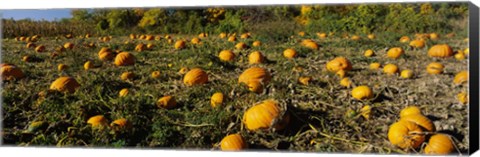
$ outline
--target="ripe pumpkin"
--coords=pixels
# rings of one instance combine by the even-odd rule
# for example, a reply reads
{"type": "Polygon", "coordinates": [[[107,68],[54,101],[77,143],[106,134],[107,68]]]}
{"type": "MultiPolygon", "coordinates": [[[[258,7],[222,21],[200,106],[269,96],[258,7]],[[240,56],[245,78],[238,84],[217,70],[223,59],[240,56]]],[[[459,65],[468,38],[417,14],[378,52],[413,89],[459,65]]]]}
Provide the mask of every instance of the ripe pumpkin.
{"type": "Polygon", "coordinates": [[[84,69],[87,70],[94,68],[94,66],[92,62],[90,61],[88,61],[84,63],[84,69]]]}
{"type": "Polygon", "coordinates": [[[376,70],[380,68],[381,66],[381,64],[376,62],[372,63],[369,65],[369,67],[371,70],[376,70]]]}
{"type": "Polygon", "coordinates": [[[123,72],[121,75],[121,80],[125,80],[123,81],[129,80],[133,80],[135,76],[136,75],[132,72],[123,72]]]}
{"type": "Polygon", "coordinates": [[[103,61],[109,61],[114,59],[115,58],[115,54],[112,52],[106,51],[102,51],[104,52],[99,53],[99,59],[103,61]]]}
{"type": "Polygon", "coordinates": [[[186,48],[185,47],[186,42],[183,40],[179,40],[175,42],[174,48],[178,50],[186,48]]]}
{"type": "Polygon", "coordinates": [[[431,57],[444,58],[451,57],[453,55],[453,51],[451,47],[447,44],[438,44],[436,45],[435,45],[428,50],[428,55],[431,57]]]}
{"type": "Polygon", "coordinates": [[[449,135],[438,133],[432,136],[431,136],[424,150],[425,154],[432,155],[447,155],[451,153],[455,150],[454,144],[452,140],[449,136],[449,135]]]}
{"type": "Polygon", "coordinates": [[[102,115],[97,115],[95,116],[94,116],[88,119],[87,124],[89,124],[94,128],[106,126],[108,126],[108,123],[106,118],[102,115]]]}
{"type": "Polygon", "coordinates": [[[463,50],[464,54],[467,55],[469,54],[469,48],[467,48],[463,50]]]}
{"type": "Polygon", "coordinates": [[[469,82],[468,81],[468,71],[462,71],[458,73],[457,73],[454,78],[453,82],[455,83],[453,84],[459,85],[465,83],[469,82]]]}
{"type": "Polygon", "coordinates": [[[138,44],[135,48],[135,51],[140,52],[144,51],[146,49],[146,45],[142,43],[138,44]]]}
{"type": "Polygon", "coordinates": [[[254,47],[258,47],[261,46],[262,42],[261,44],[261,41],[257,41],[259,40],[255,41],[252,43],[253,48],[254,47]]]}
{"type": "Polygon", "coordinates": [[[367,86],[363,85],[361,86],[355,87],[351,92],[352,97],[353,97],[358,100],[364,100],[373,98],[373,94],[372,90],[367,86]]]}
{"type": "Polygon", "coordinates": [[[202,41],[198,38],[195,37],[191,39],[191,43],[195,45],[196,44],[198,44],[202,41]]]}
{"type": "Polygon", "coordinates": [[[254,92],[258,94],[263,92],[263,86],[262,82],[258,81],[250,81],[246,83],[247,86],[249,91],[254,92]]]}
{"type": "Polygon", "coordinates": [[[398,40],[402,43],[405,43],[410,41],[410,38],[407,36],[403,36],[398,40]]]}
{"type": "Polygon", "coordinates": [[[155,38],[156,41],[160,41],[162,38],[162,36],[158,35],[156,35],[155,38]]]}
{"type": "Polygon", "coordinates": [[[344,70],[340,70],[336,72],[336,75],[340,77],[338,78],[344,78],[346,74],[346,71],[344,70]]]}
{"type": "Polygon", "coordinates": [[[242,50],[248,48],[248,47],[244,42],[240,42],[236,44],[235,47],[237,50],[242,50]]]}
{"type": "Polygon", "coordinates": [[[412,41],[409,43],[409,47],[410,46],[414,48],[419,48],[417,49],[424,48],[425,46],[425,41],[421,39],[417,39],[412,41]]]}
{"type": "Polygon", "coordinates": [[[461,60],[460,61],[465,59],[466,58],[465,54],[461,51],[457,51],[457,54],[456,52],[454,56],[457,60],[461,60]]]}
{"type": "Polygon", "coordinates": [[[249,64],[260,64],[264,62],[265,58],[261,52],[259,51],[255,51],[251,53],[250,53],[248,57],[249,59],[249,64]]]}
{"type": "Polygon", "coordinates": [[[399,119],[412,122],[418,125],[424,129],[425,131],[434,132],[436,131],[436,129],[432,121],[423,115],[421,114],[409,114],[411,115],[404,116],[399,119]]]}
{"type": "Polygon", "coordinates": [[[401,77],[405,79],[409,79],[413,77],[413,71],[411,70],[405,69],[407,70],[402,70],[400,74],[401,77]]]}
{"type": "Polygon", "coordinates": [[[304,31],[300,31],[299,33],[298,31],[298,35],[302,37],[305,36],[305,32],[304,31]]]}
{"type": "Polygon", "coordinates": [[[239,76],[238,81],[239,83],[243,83],[248,84],[248,82],[255,81],[261,82],[263,83],[267,83],[271,80],[271,76],[269,72],[265,69],[260,67],[252,67],[247,69],[239,76]]]}
{"type": "Polygon", "coordinates": [[[384,73],[386,73],[388,75],[392,75],[398,73],[398,67],[396,65],[392,64],[386,64],[383,69],[384,73]]]}
{"type": "Polygon", "coordinates": [[[220,147],[222,151],[237,151],[242,150],[246,148],[247,148],[247,144],[243,139],[243,137],[239,134],[232,134],[223,138],[220,143],[220,147]]]}
{"type": "Polygon", "coordinates": [[[284,49],[283,56],[286,58],[291,59],[296,57],[297,53],[294,49],[289,48],[285,50],[284,49]]]}
{"type": "Polygon", "coordinates": [[[433,33],[429,34],[429,39],[433,40],[437,40],[439,37],[440,36],[436,33],[433,33]]]}
{"type": "Polygon", "coordinates": [[[170,109],[174,107],[176,107],[177,103],[176,102],[175,97],[171,96],[165,96],[157,100],[156,104],[158,108],[161,108],[170,109]]]}
{"type": "Polygon", "coordinates": [[[211,97],[211,106],[214,108],[219,106],[223,104],[224,98],[224,97],[223,93],[219,92],[214,93],[211,97]]]}
{"type": "Polygon", "coordinates": [[[368,120],[369,119],[372,108],[370,105],[365,105],[360,111],[362,116],[366,119],[368,120]]]}
{"type": "Polygon", "coordinates": [[[132,38],[132,40],[136,39],[136,35],[135,34],[131,34],[129,36],[131,40],[132,38]]]}
{"type": "Polygon", "coordinates": [[[465,92],[459,92],[461,93],[457,94],[457,101],[458,99],[460,103],[463,104],[467,104],[468,102],[468,94],[465,92]]]}
{"type": "Polygon", "coordinates": [[[178,73],[182,75],[187,73],[189,70],[187,67],[182,67],[179,71],[178,73]]]}
{"type": "Polygon", "coordinates": [[[219,38],[223,38],[222,39],[226,37],[227,35],[227,34],[223,32],[219,34],[219,38]]]}
{"type": "Polygon", "coordinates": [[[422,113],[420,109],[418,107],[414,106],[410,106],[406,107],[400,111],[400,118],[406,117],[406,116],[419,114],[422,115],[422,113]]]}
{"type": "Polygon", "coordinates": [[[129,91],[128,88],[122,88],[124,89],[120,90],[119,95],[120,97],[124,97],[128,95],[129,91]]]}
{"type": "Polygon", "coordinates": [[[357,35],[353,35],[350,39],[356,41],[360,40],[361,38],[361,37],[357,35]]]}
{"type": "Polygon", "coordinates": [[[74,48],[74,44],[69,42],[68,42],[64,44],[64,48],[67,49],[73,49],[74,48]]]}
{"type": "Polygon", "coordinates": [[[160,78],[161,75],[159,74],[161,74],[160,71],[153,71],[151,75],[152,78],[156,79],[160,78]]]}
{"type": "Polygon", "coordinates": [[[63,76],[65,77],[61,77],[57,78],[54,82],[53,81],[50,87],[50,90],[54,90],[56,91],[63,92],[74,93],[76,89],[80,87],[80,85],[73,77],[63,76]]]}
{"type": "Polygon", "coordinates": [[[193,69],[186,73],[184,77],[184,84],[188,85],[186,86],[191,86],[200,84],[204,84],[208,82],[208,77],[207,73],[202,70],[203,69],[197,68],[193,68],[193,69]]]}
{"type": "Polygon", "coordinates": [[[369,34],[368,33],[367,38],[371,39],[375,39],[376,38],[375,34],[369,34]]]}
{"type": "Polygon", "coordinates": [[[400,47],[392,47],[394,48],[390,48],[387,52],[387,57],[389,58],[396,59],[400,57],[400,56],[404,54],[404,50],[400,47]]]}
{"type": "Polygon", "coordinates": [[[340,81],[340,85],[348,88],[351,87],[352,82],[351,81],[347,76],[346,78],[344,78],[340,81]]]}
{"type": "Polygon", "coordinates": [[[131,54],[127,52],[122,52],[117,55],[116,54],[115,61],[115,65],[118,66],[127,66],[134,65],[135,61],[135,57],[131,54]]]}
{"type": "Polygon", "coordinates": [[[364,54],[365,57],[370,57],[375,55],[373,50],[369,49],[365,51],[364,54]]]}
{"type": "Polygon", "coordinates": [[[28,44],[27,42],[26,48],[35,48],[36,46],[36,44],[29,42],[28,44]]]}
{"type": "Polygon", "coordinates": [[[44,45],[40,45],[36,47],[35,50],[35,51],[39,53],[44,52],[45,52],[45,46],[44,45]]]}
{"type": "Polygon", "coordinates": [[[31,62],[32,61],[34,57],[29,55],[26,55],[22,57],[22,61],[27,62],[31,62]]]}
{"type": "Polygon", "coordinates": [[[242,39],[245,39],[250,38],[250,34],[248,33],[244,33],[240,35],[241,40],[242,39]]]}
{"type": "Polygon", "coordinates": [[[283,124],[287,123],[288,125],[289,118],[283,117],[281,117],[281,109],[279,105],[276,101],[272,99],[268,99],[261,102],[251,107],[244,113],[243,118],[242,120],[248,130],[252,131],[256,131],[261,130],[273,128],[279,130],[283,129],[284,125],[278,125],[283,123],[283,124]],[[280,123],[276,121],[284,121],[280,123]]]}
{"type": "Polygon", "coordinates": [[[154,39],[154,36],[150,35],[146,35],[145,38],[145,40],[150,41],[154,39]]]}
{"type": "Polygon", "coordinates": [[[204,33],[200,33],[198,36],[199,38],[203,38],[208,37],[208,34],[204,33]]]}
{"type": "Polygon", "coordinates": [[[344,57],[337,57],[327,63],[326,66],[327,70],[331,71],[332,72],[336,72],[340,70],[348,71],[352,69],[352,65],[349,60],[344,57]]]}
{"type": "Polygon", "coordinates": [[[439,74],[443,73],[444,66],[440,63],[436,62],[434,62],[430,63],[428,66],[427,64],[427,69],[426,67],[428,73],[431,74],[439,74]]]}
{"type": "Polygon", "coordinates": [[[298,82],[302,84],[303,85],[308,85],[309,83],[312,79],[311,77],[307,76],[302,76],[298,78],[298,82]]]}
{"type": "Polygon", "coordinates": [[[229,42],[235,42],[236,41],[236,37],[234,36],[230,36],[228,39],[229,42]]]}
{"type": "Polygon", "coordinates": [[[121,119],[114,120],[110,125],[111,128],[116,131],[124,130],[128,130],[132,128],[132,123],[128,120],[124,118],[119,118],[121,119]]]}
{"type": "Polygon", "coordinates": [[[235,55],[232,51],[228,50],[222,50],[219,54],[219,56],[218,56],[221,61],[224,61],[229,62],[234,60],[235,56],[235,55]]]}
{"type": "Polygon", "coordinates": [[[420,126],[412,122],[408,121],[399,121],[391,125],[388,131],[388,138],[390,142],[394,145],[399,147],[403,149],[410,148],[416,149],[417,148],[425,141],[425,136],[421,134],[412,134],[415,133],[423,132],[423,131],[420,126]]]}
{"type": "Polygon", "coordinates": [[[325,33],[316,33],[319,38],[323,39],[327,37],[327,34],[325,33]]]}
{"type": "Polygon", "coordinates": [[[303,40],[301,44],[301,45],[310,49],[317,50],[319,47],[317,43],[312,40],[310,40],[306,39],[308,40],[303,40]]]}
{"type": "Polygon", "coordinates": [[[57,71],[62,71],[66,69],[68,67],[64,64],[59,64],[57,68],[59,70],[57,71]]]}

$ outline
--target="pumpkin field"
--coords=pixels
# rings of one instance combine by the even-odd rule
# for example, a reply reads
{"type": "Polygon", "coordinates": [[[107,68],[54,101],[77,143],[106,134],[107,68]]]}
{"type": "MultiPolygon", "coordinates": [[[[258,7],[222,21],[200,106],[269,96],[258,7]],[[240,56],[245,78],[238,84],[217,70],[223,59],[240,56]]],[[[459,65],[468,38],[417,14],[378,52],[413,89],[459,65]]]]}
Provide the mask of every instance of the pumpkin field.
{"type": "MultiPolygon", "coordinates": [[[[344,5],[345,15],[368,17],[367,15],[383,16],[384,24],[378,22],[379,18],[365,19],[372,23],[352,22],[345,22],[356,26],[342,29],[338,22],[333,26],[326,26],[326,19],[313,16],[331,6],[320,7],[303,5],[294,6],[289,10],[275,5],[290,19],[260,20],[274,17],[259,10],[230,13],[237,8],[213,9],[203,8],[208,16],[197,28],[186,31],[167,29],[160,23],[151,24],[142,17],[132,29],[115,28],[111,25],[85,21],[74,29],[75,22],[66,25],[27,21],[23,25],[4,19],[1,52],[2,144],[18,146],[80,147],[236,151],[278,151],[332,153],[420,154],[466,154],[469,148],[468,99],[468,69],[469,49],[467,12],[457,11],[467,3],[447,5],[421,3],[417,4],[384,4],[375,6],[384,8],[384,12],[377,12],[368,5],[344,5]],[[444,8],[453,11],[442,19],[449,24],[423,23],[394,23],[388,23],[389,12],[409,10],[417,17],[437,17],[444,8]],[[222,25],[226,22],[234,23],[248,17],[253,21],[228,26],[222,25]],[[241,14],[238,21],[227,17],[241,14]]],[[[186,11],[188,17],[182,20],[192,20],[194,13],[186,11]]],[[[156,19],[168,19],[161,16],[152,16],[156,19]]]]}

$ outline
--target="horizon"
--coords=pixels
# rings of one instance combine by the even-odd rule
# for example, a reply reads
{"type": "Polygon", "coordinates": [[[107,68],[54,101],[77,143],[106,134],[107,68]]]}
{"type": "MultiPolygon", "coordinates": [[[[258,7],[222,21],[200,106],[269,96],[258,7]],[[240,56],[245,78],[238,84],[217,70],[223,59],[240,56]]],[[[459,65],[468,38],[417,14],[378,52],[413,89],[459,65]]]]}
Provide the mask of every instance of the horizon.
{"type": "Polygon", "coordinates": [[[71,9],[16,9],[14,10],[0,10],[0,14],[2,19],[6,19],[21,20],[29,19],[35,21],[58,21],[64,18],[72,18],[71,12],[70,14],[71,9]]]}

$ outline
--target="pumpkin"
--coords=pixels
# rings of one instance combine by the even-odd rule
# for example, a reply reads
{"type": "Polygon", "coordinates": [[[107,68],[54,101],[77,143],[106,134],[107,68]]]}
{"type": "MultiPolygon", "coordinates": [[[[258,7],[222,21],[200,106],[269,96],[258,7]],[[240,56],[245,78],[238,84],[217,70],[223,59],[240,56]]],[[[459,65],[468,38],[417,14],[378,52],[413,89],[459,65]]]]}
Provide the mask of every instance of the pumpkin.
{"type": "Polygon", "coordinates": [[[94,66],[92,62],[90,61],[88,61],[84,63],[84,69],[87,70],[94,68],[94,66]]]}
{"type": "Polygon", "coordinates": [[[458,73],[457,73],[454,78],[453,83],[454,81],[454,84],[458,85],[468,82],[468,71],[462,71],[458,73]]]}
{"type": "Polygon", "coordinates": [[[350,39],[356,41],[361,39],[361,37],[357,35],[353,35],[350,39]]]}
{"type": "Polygon", "coordinates": [[[317,50],[319,47],[317,43],[312,40],[310,40],[306,39],[308,40],[303,40],[301,44],[303,46],[310,49],[317,50]]]}
{"type": "Polygon", "coordinates": [[[170,109],[174,107],[176,107],[177,103],[176,102],[175,97],[171,96],[165,96],[157,100],[156,104],[158,108],[161,108],[170,109]]]}
{"type": "Polygon", "coordinates": [[[67,34],[66,33],[65,38],[69,39],[73,38],[73,35],[71,34],[67,34]]]}
{"type": "Polygon", "coordinates": [[[110,125],[111,128],[116,131],[124,130],[128,130],[132,128],[132,123],[128,120],[124,118],[119,118],[121,119],[114,120],[110,125]]]}
{"type": "Polygon", "coordinates": [[[389,58],[396,59],[400,57],[400,56],[404,54],[404,50],[400,47],[392,47],[394,48],[390,48],[387,52],[387,57],[389,58]]]}
{"type": "Polygon", "coordinates": [[[291,59],[296,57],[297,53],[294,49],[289,48],[285,50],[284,49],[283,56],[286,58],[291,59]]]}
{"type": "Polygon", "coordinates": [[[228,39],[229,42],[235,42],[236,41],[236,37],[234,36],[230,36],[228,39]]]}
{"type": "Polygon", "coordinates": [[[278,102],[272,99],[268,99],[256,104],[245,111],[244,115],[242,120],[248,130],[253,131],[263,130],[273,128],[279,130],[283,129],[284,126],[278,124],[282,124],[277,122],[279,122],[284,121],[281,123],[288,123],[289,118],[280,117],[282,116],[281,112],[282,112],[278,102]]]}
{"type": "Polygon", "coordinates": [[[381,64],[376,62],[372,63],[369,65],[369,67],[371,70],[376,70],[380,68],[381,64]]]}
{"type": "Polygon", "coordinates": [[[146,38],[146,36],[145,35],[141,35],[137,37],[142,40],[146,38]]]}
{"type": "Polygon", "coordinates": [[[27,42],[26,48],[35,48],[36,46],[36,44],[29,42],[28,44],[27,42]]]}
{"type": "Polygon", "coordinates": [[[135,76],[136,75],[132,72],[124,72],[121,74],[121,78],[120,76],[121,80],[127,81],[125,80],[133,80],[135,76]]]}
{"type": "Polygon", "coordinates": [[[417,39],[412,41],[409,43],[409,47],[410,46],[414,48],[424,48],[425,46],[425,41],[421,39],[417,39]]]}
{"type": "Polygon", "coordinates": [[[373,50],[369,49],[365,51],[364,54],[365,57],[370,57],[375,55],[373,50]]]}
{"type": "Polygon", "coordinates": [[[62,71],[66,69],[68,67],[64,64],[59,64],[57,67],[58,71],[62,71]]]}
{"type": "Polygon", "coordinates": [[[156,41],[160,41],[162,38],[162,36],[158,35],[156,35],[155,38],[156,41]]]}
{"type": "Polygon", "coordinates": [[[409,114],[411,115],[404,116],[399,119],[412,122],[418,125],[424,129],[425,131],[434,132],[436,131],[436,129],[432,121],[428,119],[428,118],[421,114],[409,114]]]}
{"type": "Polygon", "coordinates": [[[369,34],[368,33],[367,38],[371,39],[375,39],[376,38],[375,34],[369,34]]]}
{"type": "Polygon", "coordinates": [[[129,91],[128,88],[122,88],[124,89],[120,90],[119,95],[120,97],[124,97],[128,95],[129,91]]]}
{"type": "Polygon", "coordinates": [[[344,78],[346,74],[346,71],[344,70],[340,70],[336,72],[336,75],[340,77],[338,78],[344,78]]]}
{"type": "Polygon", "coordinates": [[[223,93],[219,92],[214,93],[211,97],[211,106],[214,107],[214,108],[219,106],[222,105],[223,101],[224,101],[224,97],[223,93]]]}
{"type": "Polygon", "coordinates": [[[352,69],[352,65],[349,60],[348,60],[344,57],[337,57],[327,63],[326,66],[327,70],[332,72],[336,72],[340,70],[343,70],[348,71],[352,69]]]}
{"type": "Polygon", "coordinates": [[[185,47],[186,42],[183,40],[179,40],[175,42],[174,48],[178,50],[186,48],[185,47]]]}
{"type": "Polygon", "coordinates": [[[453,51],[451,47],[447,44],[439,44],[432,46],[428,51],[428,55],[431,57],[444,58],[451,57],[453,55],[453,51]]]}
{"type": "Polygon", "coordinates": [[[108,123],[106,118],[102,115],[97,115],[95,116],[94,116],[88,119],[87,124],[89,124],[94,128],[105,126],[108,126],[108,123]]]}
{"type": "Polygon", "coordinates": [[[409,106],[407,107],[406,107],[400,111],[400,118],[405,117],[410,115],[414,115],[418,114],[422,115],[422,113],[420,109],[418,107],[414,106],[409,106]]]}
{"type": "Polygon", "coordinates": [[[44,52],[45,52],[45,46],[44,45],[40,45],[36,47],[35,50],[35,51],[39,53],[44,52]]]}
{"type": "Polygon", "coordinates": [[[263,92],[263,84],[259,81],[250,81],[246,83],[247,86],[249,91],[254,92],[258,94],[263,92]]]}
{"type": "Polygon", "coordinates": [[[144,51],[146,48],[145,44],[141,43],[139,44],[135,47],[135,51],[140,52],[144,51]]]}
{"type": "Polygon", "coordinates": [[[240,134],[232,134],[223,138],[220,143],[220,149],[223,151],[235,151],[242,150],[246,148],[247,148],[247,143],[245,142],[240,134]]]}
{"type": "Polygon", "coordinates": [[[403,149],[410,148],[416,149],[417,148],[425,141],[425,136],[421,134],[414,134],[417,133],[423,132],[423,131],[420,126],[412,122],[408,121],[399,121],[395,123],[394,123],[389,127],[388,134],[388,138],[390,142],[394,145],[399,147],[403,149]]]}
{"type": "Polygon", "coordinates": [[[218,56],[221,61],[229,62],[234,60],[235,56],[235,55],[232,51],[228,50],[222,50],[219,54],[219,56],[218,56]]]}
{"type": "Polygon", "coordinates": [[[348,88],[351,87],[352,82],[351,81],[347,76],[345,79],[344,77],[341,81],[340,79],[340,85],[348,88]]]}
{"type": "Polygon", "coordinates": [[[453,152],[455,149],[453,141],[449,135],[438,133],[432,136],[431,136],[424,150],[425,154],[432,155],[447,155],[453,152]]]}
{"type": "Polygon", "coordinates": [[[252,67],[247,69],[239,76],[238,81],[240,83],[244,83],[248,84],[248,82],[255,81],[261,82],[263,83],[267,83],[271,80],[271,76],[269,72],[265,69],[260,67],[252,67]]]}
{"type": "Polygon", "coordinates": [[[327,34],[325,33],[316,33],[319,38],[323,39],[327,37],[327,34]]]}
{"type": "Polygon", "coordinates": [[[250,37],[249,33],[244,33],[240,35],[240,37],[241,39],[245,39],[250,38],[250,37]]]}
{"type": "Polygon", "coordinates": [[[411,70],[405,69],[407,70],[402,70],[400,74],[401,77],[405,79],[409,79],[413,77],[413,71],[411,70]]]}
{"type": "Polygon", "coordinates": [[[52,84],[51,83],[50,90],[52,90],[62,92],[74,93],[76,89],[80,87],[80,84],[72,77],[65,76],[57,78],[52,84]]]}
{"type": "Polygon", "coordinates": [[[150,35],[146,35],[145,40],[150,41],[154,39],[154,36],[150,35]]]}
{"type": "Polygon", "coordinates": [[[461,92],[456,95],[458,96],[456,96],[458,101],[462,104],[467,104],[468,102],[468,94],[465,92],[461,92]]]}
{"type": "Polygon", "coordinates": [[[106,51],[101,52],[99,55],[98,54],[100,60],[105,61],[113,60],[115,58],[115,54],[112,52],[106,51]]]}
{"type": "Polygon", "coordinates": [[[364,100],[368,99],[373,98],[373,94],[372,90],[367,86],[364,85],[356,87],[351,91],[352,98],[353,97],[358,100],[364,100]]]}
{"type": "Polygon", "coordinates": [[[369,105],[365,105],[360,111],[362,116],[366,119],[368,120],[369,119],[372,107],[369,105]]]}
{"type": "Polygon", "coordinates": [[[430,74],[439,74],[443,73],[444,66],[440,63],[436,62],[431,62],[433,63],[428,64],[426,70],[427,68],[427,72],[430,74]]]}
{"type": "Polygon", "coordinates": [[[457,52],[454,56],[457,60],[461,60],[460,61],[465,59],[466,58],[465,54],[461,51],[457,51],[457,52]]]}
{"type": "Polygon", "coordinates": [[[136,39],[136,35],[135,34],[131,34],[129,36],[131,40],[132,38],[132,40],[136,39]]]}
{"type": "Polygon", "coordinates": [[[208,37],[208,34],[204,33],[200,33],[198,36],[199,38],[203,38],[208,37]]]}
{"type": "Polygon", "coordinates": [[[223,32],[219,34],[219,38],[223,38],[222,39],[226,37],[227,35],[227,34],[223,32]]]}
{"type": "Polygon", "coordinates": [[[398,71],[398,67],[396,65],[392,64],[386,64],[383,69],[384,73],[386,73],[388,75],[392,75],[397,73],[398,71]]]}
{"type": "Polygon", "coordinates": [[[261,46],[262,42],[261,44],[261,41],[254,41],[252,44],[253,47],[257,47],[261,46]]]}
{"type": "Polygon", "coordinates": [[[467,55],[469,54],[469,48],[467,48],[463,50],[464,54],[467,55]]]}
{"type": "Polygon", "coordinates": [[[182,67],[179,71],[178,73],[182,75],[187,73],[189,70],[190,69],[186,67],[182,67]]]}
{"type": "Polygon", "coordinates": [[[204,84],[208,82],[208,77],[207,73],[202,70],[203,69],[198,68],[194,68],[185,74],[183,81],[187,86],[191,86],[200,84],[204,84]]]}
{"type": "Polygon", "coordinates": [[[159,77],[161,76],[160,73],[161,75],[160,71],[154,71],[151,73],[151,77],[155,79],[161,78],[159,77]]]}
{"type": "Polygon", "coordinates": [[[171,39],[172,37],[171,36],[167,34],[167,36],[166,34],[164,38],[167,39],[171,39]]]}
{"type": "Polygon", "coordinates": [[[309,83],[312,79],[311,77],[307,76],[303,76],[298,78],[298,82],[302,84],[303,85],[308,85],[309,83]]]}
{"type": "Polygon", "coordinates": [[[255,51],[251,53],[248,56],[249,60],[249,64],[260,64],[264,62],[265,58],[261,52],[259,51],[255,51]]]}
{"type": "Polygon", "coordinates": [[[199,44],[201,40],[198,38],[195,37],[191,39],[191,43],[195,45],[195,44],[199,44]]]}
{"type": "Polygon", "coordinates": [[[236,44],[235,47],[236,49],[241,50],[248,48],[248,47],[244,42],[240,42],[236,44]]]}
{"type": "Polygon", "coordinates": [[[74,48],[74,44],[69,42],[65,43],[63,47],[66,49],[73,49],[74,48]]]}
{"type": "Polygon", "coordinates": [[[300,31],[299,33],[298,31],[298,35],[302,37],[305,36],[305,32],[304,31],[300,31]]]}
{"type": "Polygon", "coordinates": [[[48,123],[44,121],[34,121],[36,122],[32,122],[29,126],[28,125],[27,132],[32,133],[42,130],[46,129],[48,127],[48,123]]]}
{"type": "Polygon", "coordinates": [[[436,33],[431,33],[430,35],[429,33],[429,38],[432,40],[437,40],[439,37],[440,36],[436,33]]]}
{"type": "Polygon", "coordinates": [[[410,41],[410,38],[407,36],[403,36],[398,40],[402,43],[405,43],[410,41]]]}
{"type": "Polygon", "coordinates": [[[135,61],[135,57],[131,54],[127,52],[122,52],[118,54],[117,54],[115,58],[115,61],[114,62],[116,66],[127,66],[134,65],[135,61]]]}
{"type": "Polygon", "coordinates": [[[31,62],[32,61],[34,57],[33,57],[29,55],[26,55],[22,57],[22,61],[27,62],[31,62]]]}

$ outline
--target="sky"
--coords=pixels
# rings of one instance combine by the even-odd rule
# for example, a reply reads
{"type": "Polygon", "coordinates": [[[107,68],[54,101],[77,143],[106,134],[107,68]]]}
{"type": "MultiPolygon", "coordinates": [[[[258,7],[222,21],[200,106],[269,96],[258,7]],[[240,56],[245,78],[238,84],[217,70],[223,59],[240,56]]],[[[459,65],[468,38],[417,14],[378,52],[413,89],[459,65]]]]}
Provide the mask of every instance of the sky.
{"type": "Polygon", "coordinates": [[[63,18],[71,18],[70,11],[70,9],[42,9],[44,10],[36,9],[24,10],[20,10],[16,9],[18,10],[0,10],[0,16],[2,16],[2,18],[8,19],[12,18],[16,20],[25,19],[25,18],[29,18],[33,20],[46,20],[48,21],[59,20],[63,18]]]}

